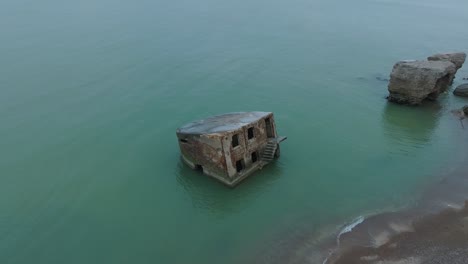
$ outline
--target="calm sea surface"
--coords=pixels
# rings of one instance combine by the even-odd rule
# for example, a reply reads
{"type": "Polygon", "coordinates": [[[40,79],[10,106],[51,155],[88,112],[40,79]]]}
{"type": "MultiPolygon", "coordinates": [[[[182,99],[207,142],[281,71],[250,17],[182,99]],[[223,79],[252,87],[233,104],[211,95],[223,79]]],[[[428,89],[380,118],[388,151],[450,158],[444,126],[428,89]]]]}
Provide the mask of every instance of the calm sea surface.
{"type": "MultiPolygon", "coordinates": [[[[422,59],[434,53],[456,50],[468,52],[468,2],[464,0],[288,0],[135,0],[30,1],[26,0],[2,0],[0,7],[0,263],[141,263],[184,264],[272,262],[278,255],[283,256],[282,263],[292,262],[304,244],[360,215],[403,207],[415,201],[423,188],[440,177],[457,162],[459,124],[448,112],[468,102],[445,93],[438,102],[411,109],[386,103],[386,79],[395,61],[403,59],[422,59]],[[289,137],[282,146],[282,158],[234,189],[229,189],[188,169],[181,163],[175,129],[187,122],[223,112],[253,110],[275,112],[279,133],[289,137]]],[[[455,84],[468,75],[468,70],[462,69],[455,84]]]]}

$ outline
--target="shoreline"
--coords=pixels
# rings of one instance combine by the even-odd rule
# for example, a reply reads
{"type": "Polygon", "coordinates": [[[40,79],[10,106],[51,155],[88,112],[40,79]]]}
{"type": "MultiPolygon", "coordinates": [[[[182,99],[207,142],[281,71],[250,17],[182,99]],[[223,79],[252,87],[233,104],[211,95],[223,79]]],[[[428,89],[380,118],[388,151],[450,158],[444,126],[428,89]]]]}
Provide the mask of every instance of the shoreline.
{"type": "Polygon", "coordinates": [[[468,200],[462,209],[448,208],[439,213],[415,219],[408,225],[398,226],[404,228],[396,231],[400,231],[395,235],[386,239],[384,243],[376,247],[360,245],[352,247],[338,256],[332,261],[327,261],[324,263],[343,264],[367,263],[384,264],[394,264],[399,263],[403,264],[436,263],[464,263],[468,257],[468,200]]]}
{"type": "Polygon", "coordinates": [[[409,264],[432,263],[463,263],[468,257],[468,156],[466,150],[468,135],[465,130],[461,130],[460,137],[460,149],[457,157],[461,157],[456,168],[449,172],[437,182],[424,191],[418,203],[411,207],[392,212],[384,212],[369,216],[358,222],[354,221],[341,229],[336,237],[336,244],[332,247],[329,242],[322,245],[323,264],[352,264],[356,263],[383,264],[409,264]]]}
{"type": "MultiPolygon", "coordinates": [[[[293,232],[289,230],[276,234],[275,243],[265,248],[259,247],[254,254],[247,257],[246,263],[262,263],[301,264],[305,263],[318,264],[351,264],[355,263],[372,264],[410,264],[431,263],[433,262],[419,262],[426,259],[409,255],[410,250],[408,249],[406,258],[398,258],[398,252],[403,256],[401,248],[397,247],[400,238],[402,248],[407,249],[418,241],[421,223],[433,223],[437,219],[445,219],[448,223],[463,222],[459,216],[468,210],[465,203],[468,199],[468,154],[466,150],[468,146],[468,130],[461,127],[458,119],[447,110],[443,115],[450,116],[454,122],[448,122],[455,132],[451,135],[455,141],[459,142],[458,146],[450,156],[451,162],[447,163],[447,156],[444,156],[440,166],[431,175],[428,182],[423,183],[417,197],[408,204],[394,207],[382,208],[376,211],[365,211],[355,215],[350,218],[328,224],[317,229],[313,228],[303,227],[293,232]],[[390,256],[388,252],[380,256],[378,250],[383,250],[390,245],[395,249],[396,255],[390,256]],[[400,237],[411,237],[412,240],[408,239],[408,245],[404,244],[400,237]],[[443,217],[448,214],[454,217],[443,217]],[[378,252],[372,255],[368,252],[378,252]]],[[[453,251],[446,249],[446,253],[461,254],[455,247],[453,251]]],[[[419,248],[412,248],[420,251],[425,247],[421,242],[419,248]]],[[[439,263],[466,263],[446,260],[448,261],[439,263]]],[[[431,235],[429,228],[426,234],[425,239],[431,235]]],[[[468,251],[464,257],[468,260],[468,251]]],[[[468,232],[465,240],[468,241],[468,232]]],[[[454,227],[454,230],[461,230],[454,227]]]]}

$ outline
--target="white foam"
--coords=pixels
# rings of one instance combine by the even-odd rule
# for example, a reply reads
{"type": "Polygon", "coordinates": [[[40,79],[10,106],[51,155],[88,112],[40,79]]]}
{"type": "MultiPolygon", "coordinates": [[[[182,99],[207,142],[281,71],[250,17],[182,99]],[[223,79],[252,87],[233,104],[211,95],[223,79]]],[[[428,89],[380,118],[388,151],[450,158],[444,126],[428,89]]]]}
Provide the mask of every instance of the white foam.
{"type": "Polygon", "coordinates": [[[348,225],[347,225],[338,233],[337,238],[337,248],[334,250],[330,251],[329,255],[328,256],[323,262],[322,264],[326,264],[327,263],[329,259],[340,246],[340,239],[342,235],[348,233],[352,231],[355,227],[364,222],[365,218],[366,217],[360,216],[357,218],[348,225]]]}
{"type": "Polygon", "coordinates": [[[363,216],[359,216],[359,217],[355,219],[352,223],[344,227],[339,233],[337,237],[337,244],[339,248],[340,242],[340,237],[344,234],[351,232],[355,227],[364,222],[365,218],[363,216]]]}

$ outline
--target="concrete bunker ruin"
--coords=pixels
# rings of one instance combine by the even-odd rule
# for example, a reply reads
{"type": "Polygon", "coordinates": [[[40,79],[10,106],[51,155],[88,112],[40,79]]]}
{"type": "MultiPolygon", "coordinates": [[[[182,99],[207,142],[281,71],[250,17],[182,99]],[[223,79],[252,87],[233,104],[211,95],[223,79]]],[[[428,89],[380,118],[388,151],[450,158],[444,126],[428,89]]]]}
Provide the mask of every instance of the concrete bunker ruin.
{"type": "Polygon", "coordinates": [[[279,143],[287,139],[277,135],[273,113],[269,112],[239,112],[235,113],[228,113],[189,123],[179,128],[176,132],[180,147],[182,160],[193,169],[202,172],[206,175],[210,176],[231,187],[235,186],[244,179],[267,164],[271,162],[280,155],[279,143]]]}

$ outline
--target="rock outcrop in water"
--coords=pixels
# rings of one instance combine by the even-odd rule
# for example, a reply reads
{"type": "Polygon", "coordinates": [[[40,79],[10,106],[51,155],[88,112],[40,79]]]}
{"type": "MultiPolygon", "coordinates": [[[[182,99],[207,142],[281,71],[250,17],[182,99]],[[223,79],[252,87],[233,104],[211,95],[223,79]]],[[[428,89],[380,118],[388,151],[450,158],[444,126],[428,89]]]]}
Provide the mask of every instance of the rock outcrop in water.
{"type": "Polygon", "coordinates": [[[459,70],[463,65],[465,61],[467,56],[466,54],[462,52],[457,52],[459,53],[454,53],[436,54],[429,57],[428,58],[429,61],[449,61],[455,64],[457,70],[459,70]]]}
{"type": "Polygon", "coordinates": [[[468,97],[468,84],[464,84],[460,85],[455,89],[453,93],[458,96],[467,97],[468,97]]]}
{"type": "Polygon", "coordinates": [[[428,99],[435,100],[441,92],[445,91],[449,86],[452,79],[456,72],[456,67],[452,62],[446,61],[401,61],[394,65],[390,78],[390,82],[388,88],[390,94],[388,98],[389,101],[405,104],[416,105],[420,104],[423,100],[428,99]]]}
{"type": "Polygon", "coordinates": [[[463,113],[466,115],[468,115],[468,105],[465,105],[462,109],[463,113]]]}
{"type": "Polygon", "coordinates": [[[387,100],[403,104],[417,105],[426,99],[435,100],[441,92],[445,92],[453,82],[456,73],[463,65],[466,59],[466,53],[454,53],[436,54],[429,57],[427,61],[403,61],[396,63],[391,74],[390,82],[388,88],[390,94],[387,100]]]}
{"type": "Polygon", "coordinates": [[[456,72],[462,67],[465,61],[467,56],[466,54],[462,52],[457,52],[459,53],[454,53],[436,54],[429,57],[428,58],[429,61],[449,61],[453,63],[455,65],[456,69],[455,74],[454,73],[451,77],[450,84],[452,84],[455,77],[456,72]]]}

